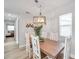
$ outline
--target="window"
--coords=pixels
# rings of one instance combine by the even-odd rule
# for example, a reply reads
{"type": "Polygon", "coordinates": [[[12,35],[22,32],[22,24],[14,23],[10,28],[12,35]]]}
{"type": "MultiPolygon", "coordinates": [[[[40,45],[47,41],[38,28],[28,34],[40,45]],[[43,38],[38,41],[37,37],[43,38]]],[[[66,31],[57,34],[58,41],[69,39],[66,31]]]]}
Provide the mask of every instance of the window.
{"type": "Polygon", "coordinates": [[[7,29],[8,27],[8,31],[14,31],[14,26],[12,25],[8,25],[7,29]]]}
{"type": "Polygon", "coordinates": [[[59,24],[60,36],[68,36],[68,37],[72,35],[72,13],[68,13],[68,14],[61,15],[59,18],[59,24]]]}

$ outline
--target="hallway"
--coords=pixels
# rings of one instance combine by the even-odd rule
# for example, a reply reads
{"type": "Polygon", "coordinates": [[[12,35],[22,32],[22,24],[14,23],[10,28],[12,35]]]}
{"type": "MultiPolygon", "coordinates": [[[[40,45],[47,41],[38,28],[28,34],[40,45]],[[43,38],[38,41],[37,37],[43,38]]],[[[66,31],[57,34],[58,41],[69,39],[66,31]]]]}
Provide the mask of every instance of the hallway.
{"type": "Polygon", "coordinates": [[[7,59],[26,59],[26,52],[25,48],[18,48],[18,46],[15,41],[14,38],[9,37],[9,38],[6,39],[4,43],[4,56],[5,54],[4,58],[7,59]]]}

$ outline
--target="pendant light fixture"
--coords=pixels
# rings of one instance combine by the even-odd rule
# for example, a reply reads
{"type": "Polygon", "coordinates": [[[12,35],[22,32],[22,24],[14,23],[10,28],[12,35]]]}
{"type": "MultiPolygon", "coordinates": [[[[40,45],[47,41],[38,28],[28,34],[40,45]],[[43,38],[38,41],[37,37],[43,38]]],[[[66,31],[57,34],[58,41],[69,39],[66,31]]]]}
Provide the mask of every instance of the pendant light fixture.
{"type": "MultiPolygon", "coordinates": [[[[42,15],[41,9],[42,5],[40,3],[40,8],[39,6],[40,10],[39,16],[34,16],[33,19],[33,23],[36,24],[46,24],[46,17],[42,15]]],[[[38,3],[38,0],[35,0],[35,3],[38,3]]]]}

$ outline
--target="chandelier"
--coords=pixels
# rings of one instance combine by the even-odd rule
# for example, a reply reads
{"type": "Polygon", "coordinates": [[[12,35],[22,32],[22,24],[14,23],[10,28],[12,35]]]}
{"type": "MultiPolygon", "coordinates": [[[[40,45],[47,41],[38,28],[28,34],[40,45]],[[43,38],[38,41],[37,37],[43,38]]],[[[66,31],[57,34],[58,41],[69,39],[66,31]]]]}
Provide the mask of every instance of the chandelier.
{"type": "MultiPolygon", "coordinates": [[[[41,10],[41,4],[40,6],[40,12],[39,16],[34,16],[33,19],[33,23],[36,24],[46,24],[46,17],[42,15],[41,10]]],[[[37,2],[39,1],[35,0],[35,3],[39,3],[37,2]]]]}

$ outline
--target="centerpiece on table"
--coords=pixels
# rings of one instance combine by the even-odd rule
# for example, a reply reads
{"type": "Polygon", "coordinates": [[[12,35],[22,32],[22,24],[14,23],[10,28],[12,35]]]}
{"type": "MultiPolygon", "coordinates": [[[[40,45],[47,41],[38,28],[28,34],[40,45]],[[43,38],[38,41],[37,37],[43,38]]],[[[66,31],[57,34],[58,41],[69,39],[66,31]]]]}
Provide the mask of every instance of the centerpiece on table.
{"type": "Polygon", "coordinates": [[[35,35],[38,36],[39,36],[39,38],[40,42],[44,42],[44,40],[41,36],[41,30],[43,26],[41,25],[42,26],[38,26],[34,27],[35,35]]]}

